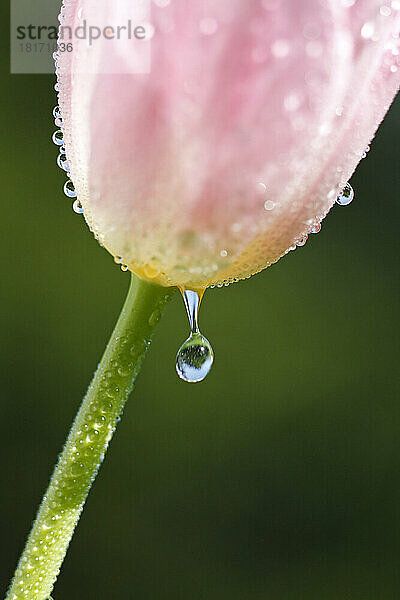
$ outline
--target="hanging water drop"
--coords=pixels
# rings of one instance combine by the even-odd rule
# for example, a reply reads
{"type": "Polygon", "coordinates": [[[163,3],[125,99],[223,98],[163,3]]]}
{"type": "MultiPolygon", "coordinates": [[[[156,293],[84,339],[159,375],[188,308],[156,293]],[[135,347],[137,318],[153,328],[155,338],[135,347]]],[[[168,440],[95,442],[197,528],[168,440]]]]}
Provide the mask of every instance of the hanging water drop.
{"type": "Polygon", "coordinates": [[[75,198],[77,195],[73,182],[70,180],[69,180],[65,183],[64,188],[64,192],[67,196],[71,198],[75,198]]]}
{"type": "Polygon", "coordinates": [[[53,115],[55,119],[62,118],[59,106],[57,105],[53,110],[53,115]]]}
{"type": "Polygon", "coordinates": [[[204,380],[210,371],[214,360],[214,355],[213,350],[209,342],[201,333],[199,329],[198,320],[199,308],[202,294],[191,290],[181,290],[188,316],[191,329],[191,333],[189,337],[179,349],[176,359],[176,370],[180,378],[185,381],[191,383],[196,383],[204,380]]]}
{"type": "Polygon", "coordinates": [[[350,204],[353,200],[355,195],[354,191],[352,187],[349,183],[347,183],[340,194],[339,195],[336,200],[337,201],[335,202],[341,206],[346,206],[350,204]]]}

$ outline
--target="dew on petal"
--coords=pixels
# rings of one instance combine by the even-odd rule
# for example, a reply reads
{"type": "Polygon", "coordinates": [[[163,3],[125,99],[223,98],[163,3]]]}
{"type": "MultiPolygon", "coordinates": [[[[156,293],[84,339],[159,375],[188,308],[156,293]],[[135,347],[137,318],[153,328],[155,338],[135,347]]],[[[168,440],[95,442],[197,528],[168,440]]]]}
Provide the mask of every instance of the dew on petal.
{"type": "Polygon", "coordinates": [[[384,5],[380,7],[380,13],[381,15],[386,17],[391,15],[391,9],[389,6],[385,5],[384,5]]]}
{"type": "Polygon", "coordinates": [[[375,27],[374,23],[370,21],[365,23],[364,24],[361,29],[361,37],[364,39],[371,39],[373,36],[375,31],[375,27]]]}
{"type": "Polygon", "coordinates": [[[64,144],[64,140],[63,133],[61,130],[58,130],[53,134],[52,139],[54,144],[58,146],[62,146],[64,144]]]}
{"type": "Polygon", "coordinates": [[[68,172],[70,171],[70,166],[65,154],[62,154],[60,153],[57,158],[57,163],[60,168],[65,171],[68,172]]]}
{"type": "Polygon", "coordinates": [[[271,50],[273,55],[277,58],[283,58],[287,56],[289,54],[290,50],[290,45],[288,41],[283,39],[280,39],[275,41],[272,45],[271,50]]]}
{"type": "Polygon", "coordinates": [[[67,196],[71,198],[75,198],[77,195],[74,184],[73,183],[71,180],[69,180],[65,183],[64,188],[64,192],[67,196]]]}
{"type": "Polygon", "coordinates": [[[201,19],[199,26],[201,33],[205,35],[212,35],[217,32],[218,27],[218,23],[216,19],[212,18],[208,17],[210,18],[205,18],[201,19]]]}
{"type": "Polygon", "coordinates": [[[271,200],[267,200],[264,204],[264,207],[266,211],[272,211],[275,207],[275,203],[271,200]]]}
{"type": "Polygon", "coordinates": [[[355,195],[354,191],[352,187],[349,183],[347,183],[337,198],[336,203],[340,205],[341,206],[346,206],[350,204],[353,200],[355,195]]]}
{"type": "Polygon", "coordinates": [[[79,214],[83,214],[84,210],[79,200],[77,199],[76,199],[73,204],[73,209],[75,213],[79,214]]]}

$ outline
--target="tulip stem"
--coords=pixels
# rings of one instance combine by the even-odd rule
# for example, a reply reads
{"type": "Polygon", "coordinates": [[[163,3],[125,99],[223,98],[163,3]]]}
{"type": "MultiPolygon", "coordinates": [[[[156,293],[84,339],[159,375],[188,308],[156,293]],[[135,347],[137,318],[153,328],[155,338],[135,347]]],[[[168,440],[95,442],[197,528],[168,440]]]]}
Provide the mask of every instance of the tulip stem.
{"type": "Polygon", "coordinates": [[[91,486],[96,476],[123,409],[140,369],[155,327],[168,300],[172,297],[174,289],[166,288],[141,280],[133,275],[128,295],[120,316],[100,363],[77,415],[53,474],[11,584],[6,600],[45,600],[49,598],[91,486]]]}

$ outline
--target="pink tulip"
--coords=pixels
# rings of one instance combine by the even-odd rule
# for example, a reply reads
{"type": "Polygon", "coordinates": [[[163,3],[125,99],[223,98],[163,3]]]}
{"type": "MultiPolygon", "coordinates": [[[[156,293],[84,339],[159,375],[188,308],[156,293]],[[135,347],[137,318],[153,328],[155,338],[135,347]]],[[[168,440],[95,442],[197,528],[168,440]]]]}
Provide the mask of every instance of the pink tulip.
{"type": "MultiPolygon", "coordinates": [[[[72,177],[87,222],[109,251],[134,273],[162,284],[195,288],[245,278],[275,262],[319,226],[357,166],[398,89],[400,69],[399,52],[400,0],[197,0],[153,0],[145,40],[113,42],[104,39],[76,44],[73,52],[61,52],[58,61],[59,95],[66,149],[72,177]],[[136,71],[147,70],[146,53],[151,53],[148,73],[136,71]]],[[[123,21],[143,4],[138,0],[114,0],[112,4],[90,0],[66,0],[63,25],[77,26],[84,20],[105,25],[112,15],[123,21]]]]}

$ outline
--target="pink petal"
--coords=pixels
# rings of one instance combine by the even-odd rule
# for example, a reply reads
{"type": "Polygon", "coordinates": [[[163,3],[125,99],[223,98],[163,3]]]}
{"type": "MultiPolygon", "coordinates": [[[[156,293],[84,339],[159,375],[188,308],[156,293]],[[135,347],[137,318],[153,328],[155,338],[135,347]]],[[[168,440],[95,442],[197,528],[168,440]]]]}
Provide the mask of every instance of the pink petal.
{"type": "MultiPolygon", "coordinates": [[[[330,209],[340,190],[352,174],[398,89],[400,67],[398,59],[400,9],[395,1],[382,10],[382,0],[304,0],[295,3],[282,0],[209,0],[202,2],[172,0],[168,3],[153,2],[150,19],[155,32],[151,40],[136,42],[136,49],[144,55],[151,50],[150,73],[123,73],[138,68],[130,44],[109,44],[107,40],[77,45],[72,54],[62,53],[59,59],[60,105],[63,114],[66,146],[73,179],[89,225],[101,237],[107,248],[134,272],[167,285],[201,286],[247,277],[274,262],[308,234],[330,209]]],[[[79,25],[82,11],[88,21],[107,23],[111,9],[90,0],[67,0],[64,24],[79,25]]],[[[124,22],[139,4],[131,0],[116,0],[112,8],[124,22]]]]}

